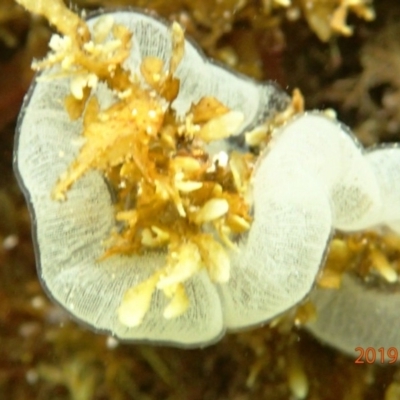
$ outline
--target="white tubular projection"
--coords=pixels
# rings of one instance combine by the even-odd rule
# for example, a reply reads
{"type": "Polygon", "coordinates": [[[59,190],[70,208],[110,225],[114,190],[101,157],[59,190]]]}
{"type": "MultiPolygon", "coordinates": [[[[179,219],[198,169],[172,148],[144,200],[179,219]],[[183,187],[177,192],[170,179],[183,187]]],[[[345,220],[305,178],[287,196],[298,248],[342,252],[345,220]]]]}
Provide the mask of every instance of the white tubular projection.
{"type": "MultiPolygon", "coordinates": [[[[400,150],[396,148],[378,148],[366,153],[344,126],[320,113],[306,113],[293,119],[276,132],[266,150],[260,157],[252,178],[253,221],[249,232],[239,239],[239,252],[231,251],[230,279],[227,283],[214,285],[204,270],[184,283],[190,300],[190,308],[181,316],[167,320],[162,315],[167,303],[165,297],[156,292],[142,325],[128,328],[119,322],[116,311],[125,291],[145,280],[161,265],[165,265],[165,253],[157,252],[129,257],[117,255],[98,262],[104,251],[103,243],[114,226],[114,208],[107,185],[99,172],[91,171],[73,185],[65,202],[54,201],[50,194],[61,174],[66,171],[82,145],[82,120],[70,122],[61,100],[69,93],[69,84],[64,80],[42,80],[34,85],[26,99],[20,116],[15,151],[15,170],[32,212],[35,247],[39,274],[49,294],[71,314],[94,329],[104,331],[126,340],[144,340],[178,346],[205,346],[218,340],[225,331],[244,328],[263,323],[300,302],[311,290],[324,259],[327,247],[333,230],[356,231],[384,223],[400,233],[400,150]]],[[[288,97],[271,83],[260,84],[208,61],[195,45],[186,41],[185,55],[177,74],[181,81],[181,91],[175,105],[178,114],[186,112],[193,102],[206,95],[213,95],[233,110],[241,112],[246,118],[238,134],[257,126],[284,108],[288,97]]],[[[153,55],[167,60],[170,52],[169,31],[167,26],[153,17],[133,11],[121,11],[113,14],[115,21],[129,27],[134,34],[133,51],[128,63],[131,70],[136,71],[143,56],[153,55]]],[[[351,300],[354,287],[345,285],[342,291],[332,292],[332,300],[319,304],[319,294],[315,297],[321,321],[333,330],[337,324],[334,319],[348,307],[347,300],[338,300],[345,290],[351,300]],[[338,310],[330,316],[333,306],[338,310]]],[[[362,313],[354,309],[341,324],[354,326],[343,334],[352,334],[367,323],[375,330],[380,321],[367,319],[367,308],[362,313]]],[[[384,319],[394,306],[390,299],[397,294],[383,294],[370,303],[359,300],[356,307],[378,307],[384,319]]],[[[110,103],[113,95],[107,88],[99,87],[96,92],[101,102],[110,103]]],[[[309,326],[317,335],[330,340],[320,333],[319,325],[309,326]]],[[[362,289],[353,292],[364,296],[362,289]]]]}

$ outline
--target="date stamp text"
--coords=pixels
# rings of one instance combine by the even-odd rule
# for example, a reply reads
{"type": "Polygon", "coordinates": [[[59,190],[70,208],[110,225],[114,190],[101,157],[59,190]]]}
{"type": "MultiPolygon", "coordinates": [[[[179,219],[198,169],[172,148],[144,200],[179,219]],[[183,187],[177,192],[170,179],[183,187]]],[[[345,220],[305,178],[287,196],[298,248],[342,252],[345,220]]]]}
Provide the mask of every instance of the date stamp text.
{"type": "Polygon", "coordinates": [[[394,347],[385,348],[383,347],[376,349],[373,347],[366,347],[368,348],[360,347],[356,347],[355,352],[359,353],[359,354],[355,361],[355,364],[372,364],[376,362],[392,364],[397,362],[398,357],[398,350],[394,347]]]}

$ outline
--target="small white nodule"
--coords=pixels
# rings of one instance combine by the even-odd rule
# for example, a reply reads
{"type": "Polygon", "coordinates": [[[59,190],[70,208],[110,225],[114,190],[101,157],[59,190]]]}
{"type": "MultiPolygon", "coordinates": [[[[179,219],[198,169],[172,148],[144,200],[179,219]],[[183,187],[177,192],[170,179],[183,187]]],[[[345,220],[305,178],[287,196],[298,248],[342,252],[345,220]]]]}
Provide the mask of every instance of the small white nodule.
{"type": "MultiPolygon", "coordinates": [[[[29,203],[35,223],[34,238],[41,279],[53,298],[77,318],[96,329],[106,331],[119,339],[160,342],[178,346],[203,346],[218,340],[226,329],[244,328],[263,323],[298,303],[310,292],[321,265],[333,228],[351,232],[383,223],[394,229],[400,225],[400,180],[396,177],[400,170],[400,149],[390,149],[392,162],[385,164],[386,150],[377,149],[366,154],[351,134],[339,123],[319,113],[306,113],[295,118],[277,131],[265,152],[260,157],[251,180],[253,219],[248,232],[236,238],[239,251],[214,249],[215,263],[209,263],[209,272],[202,266],[195,251],[188,251],[187,260],[196,274],[185,277],[179,263],[161,278],[154,273],[165,263],[166,254],[151,252],[133,256],[113,256],[98,262],[104,251],[103,243],[115,225],[114,209],[108,187],[100,173],[93,170],[75,182],[64,202],[55,201],[50,194],[60,176],[75,158],[79,149],[76,143],[82,130],[82,120],[71,121],[61,103],[53,100],[65,98],[71,88],[66,80],[44,80],[37,81],[26,100],[20,117],[15,152],[17,174],[29,203]],[[166,290],[175,285],[171,298],[167,298],[157,289],[166,290]],[[74,310],[69,308],[73,298],[74,310]]],[[[183,115],[203,96],[213,96],[227,106],[231,112],[212,122],[204,132],[204,141],[219,134],[221,138],[249,131],[284,108],[288,97],[271,83],[261,84],[209,62],[197,48],[187,40],[183,59],[176,71],[182,87],[173,105],[177,115],[183,115]]],[[[116,23],[127,26],[133,33],[132,51],[127,63],[132,72],[136,71],[145,54],[167,60],[170,54],[170,28],[153,17],[133,11],[115,11],[109,14],[116,23]]],[[[209,201],[194,217],[197,221],[214,223],[229,212],[229,204],[225,199],[216,198],[209,201]]],[[[93,86],[101,104],[111,104],[114,93],[86,79],[75,84],[75,95],[80,97],[83,86],[93,86]]],[[[87,24],[100,35],[106,34],[109,24],[95,26],[98,18],[93,18],[87,24]]],[[[190,191],[200,187],[197,181],[182,181],[181,191],[190,191]]],[[[247,221],[236,217],[237,225],[247,225],[247,221]]],[[[162,238],[162,232],[156,233],[154,240],[162,238]]],[[[224,147],[231,148],[229,142],[222,142],[224,147]]],[[[61,46],[57,38],[52,46],[61,46]]]]}

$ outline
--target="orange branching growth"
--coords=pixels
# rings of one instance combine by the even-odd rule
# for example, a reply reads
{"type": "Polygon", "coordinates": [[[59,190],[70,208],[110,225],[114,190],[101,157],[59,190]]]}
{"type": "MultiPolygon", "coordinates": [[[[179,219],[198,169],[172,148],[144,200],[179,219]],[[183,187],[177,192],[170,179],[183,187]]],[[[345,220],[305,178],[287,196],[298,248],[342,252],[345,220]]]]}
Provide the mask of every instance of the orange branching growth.
{"type": "Polygon", "coordinates": [[[30,0],[18,0],[17,2],[26,8],[31,12],[44,16],[51,24],[57,28],[59,32],[72,38],[77,39],[87,40],[90,35],[86,25],[79,17],[67,8],[62,0],[38,0],[34,1],[30,0]]]}
{"type": "Polygon", "coordinates": [[[347,19],[348,15],[352,13],[369,22],[375,18],[375,13],[372,4],[372,0],[296,0],[299,1],[305,17],[310,27],[317,35],[321,41],[327,41],[335,34],[346,36],[350,36],[353,32],[352,27],[348,25],[347,19]]]}
{"type": "Polygon", "coordinates": [[[326,265],[322,271],[318,281],[318,285],[325,288],[339,288],[341,284],[343,274],[347,271],[352,271],[367,281],[373,284],[393,284],[398,282],[398,277],[400,273],[400,264],[399,260],[400,250],[400,241],[398,237],[391,232],[378,233],[374,231],[361,232],[347,235],[337,235],[331,242],[326,265]]]}
{"type": "MultiPolygon", "coordinates": [[[[66,100],[71,117],[77,118],[81,115],[76,112],[76,108],[82,110],[90,94],[89,88],[95,88],[98,82],[105,82],[111,88],[122,93],[130,84],[130,72],[125,70],[121,64],[129,57],[131,41],[131,33],[126,27],[114,24],[113,18],[107,16],[98,20],[90,37],[80,44],[81,35],[79,34],[80,30],[74,31],[72,35],[63,36],[53,35],[49,44],[52,51],[43,61],[33,63],[33,69],[42,70],[58,64],[61,68],[60,75],[71,78],[71,95],[66,100]],[[112,39],[106,41],[106,37],[111,33],[112,39]],[[73,99],[82,101],[76,102],[75,109],[73,99]]],[[[86,24],[81,20],[84,31],[88,30],[86,24]]]]}
{"type": "Polygon", "coordinates": [[[299,89],[297,88],[293,90],[291,101],[284,110],[276,114],[273,118],[258,126],[254,129],[246,133],[245,138],[247,144],[260,150],[266,147],[271,137],[272,132],[285,124],[288,120],[296,115],[305,111],[304,99],[299,89]]]}

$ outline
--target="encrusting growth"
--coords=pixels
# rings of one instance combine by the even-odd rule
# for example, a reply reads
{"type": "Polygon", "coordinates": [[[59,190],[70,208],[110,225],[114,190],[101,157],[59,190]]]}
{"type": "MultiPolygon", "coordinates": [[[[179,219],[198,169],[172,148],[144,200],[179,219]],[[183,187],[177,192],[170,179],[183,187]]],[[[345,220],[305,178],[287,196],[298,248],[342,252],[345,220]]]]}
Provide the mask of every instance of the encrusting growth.
{"type": "Polygon", "coordinates": [[[65,11],[60,4],[51,12],[45,12],[50,1],[40,3],[41,7],[31,7],[30,2],[22,2],[29,8],[46,16],[66,36],[53,36],[50,45],[52,51],[45,60],[34,63],[34,69],[41,70],[60,65],[60,71],[44,79],[70,76],[70,93],[65,100],[65,107],[71,119],[83,118],[83,135],[85,141],[76,159],[57,183],[52,194],[55,200],[64,201],[72,185],[91,169],[102,171],[115,195],[115,228],[106,242],[103,259],[118,254],[132,254],[168,248],[167,263],[145,281],[125,292],[118,311],[120,322],[130,327],[139,325],[150,306],[153,293],[159,289],[171,300],[163,313],[165,318],[174,318],[185,312],[190,305],[183,283],[203,268],[207,271],[211,280],[217,283],[226,282],[229,278],[230,261],[225,248],[235,248],[235,236],[248,230],[251,222],[249,203],[246,196],[246,184],[249,180],[254,160],[252,155],[235,153],[229,155],[223,152],[212,156],[207,153],[206,143],[225,139],[237,131],[243,121],[242,113],[230,110],[214,97],[204,97],[194,104],[183,118],[179,118],[171,107],[179,92],[180,81],[173,76],[184,54],[184,34],[179,24],[174,23],[171,28],[172,55],[167,65],[158,57],[149,56],[144,58],[138,71],[132,72],[123,67],[131,48],[131,33],[126,27],[115,24],[110,16],[100,17],[90,35],[86,23],[68,11],[67,16],[77,29],[69,29],[57,15],[65,11]],[[110,107],[101,108],[99,99],[91,90],[104,83],[114,92],[116,100],[110,107]]]}

